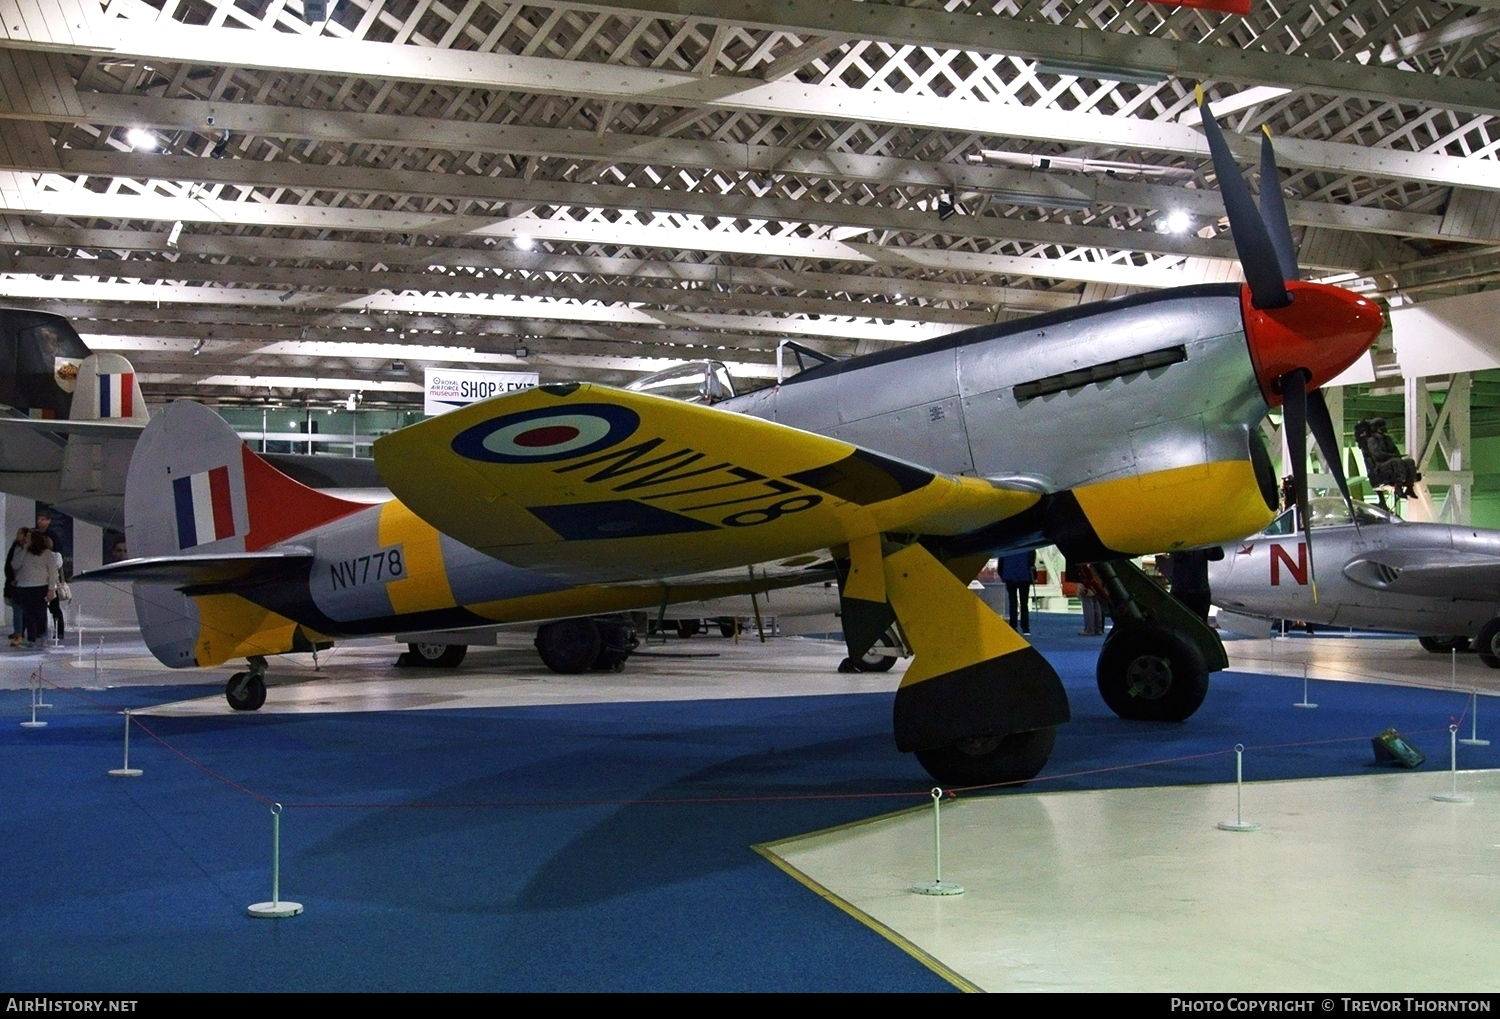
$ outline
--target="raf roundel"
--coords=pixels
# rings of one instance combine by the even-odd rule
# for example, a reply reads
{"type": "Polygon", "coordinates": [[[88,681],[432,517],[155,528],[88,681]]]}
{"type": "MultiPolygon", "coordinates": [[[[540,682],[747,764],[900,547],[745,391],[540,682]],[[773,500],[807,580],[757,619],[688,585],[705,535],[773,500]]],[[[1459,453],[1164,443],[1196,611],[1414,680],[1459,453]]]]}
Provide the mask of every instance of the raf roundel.
{"type": "Polygon", "coordinates": [[[637,414],[625,407],[603,404],[581,404],[566,408],[544,408],[501,416],[467,429],[452,440],[454,453],[469,459],[505,464],[542,463],[575,458],[611,447],[632,435],[640,425],[637,414]]]}

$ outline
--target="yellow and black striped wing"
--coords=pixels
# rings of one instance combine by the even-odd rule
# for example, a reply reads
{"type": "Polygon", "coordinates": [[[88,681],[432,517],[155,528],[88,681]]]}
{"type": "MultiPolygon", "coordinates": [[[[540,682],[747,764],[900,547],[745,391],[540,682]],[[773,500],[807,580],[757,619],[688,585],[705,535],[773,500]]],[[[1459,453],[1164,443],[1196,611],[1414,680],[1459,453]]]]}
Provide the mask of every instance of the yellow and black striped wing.
{"type": "Polygon", "coordinates": [[[885,532],[956,535],[1008,517],[1037,502],[1032,492],[1001,489],[980,480],[939,474],[830,438],[750,417],[600,385],[545,386],[464,408],[378,439],[375,446],[376,465],[394,494],[436,529],[504,561],[561,576],[602,581],[666,577],[775,559],[885,532]]]}

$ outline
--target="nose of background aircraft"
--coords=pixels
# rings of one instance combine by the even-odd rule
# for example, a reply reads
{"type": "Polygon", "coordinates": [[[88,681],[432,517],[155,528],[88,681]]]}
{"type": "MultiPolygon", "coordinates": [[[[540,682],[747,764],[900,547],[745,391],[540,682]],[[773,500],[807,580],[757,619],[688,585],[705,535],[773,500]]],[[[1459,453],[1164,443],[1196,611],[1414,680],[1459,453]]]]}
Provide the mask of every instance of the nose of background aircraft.
{"type": "Polygon", "coordinates": [[[1373,344],[1384,325],[1382,313],[1374,302],[1338,287],[1289,279],[1284,285],[1293,298],[1285,307],[1262,310],[1253,306],[1249,285],[1242,290],[1242,308],[1249,350],[1263,394],[1271,407],[1283,403],[1278,379],[1299,368],[1310,371],[1309,390],[1323,385],[1345,370],[1373,344]]]}

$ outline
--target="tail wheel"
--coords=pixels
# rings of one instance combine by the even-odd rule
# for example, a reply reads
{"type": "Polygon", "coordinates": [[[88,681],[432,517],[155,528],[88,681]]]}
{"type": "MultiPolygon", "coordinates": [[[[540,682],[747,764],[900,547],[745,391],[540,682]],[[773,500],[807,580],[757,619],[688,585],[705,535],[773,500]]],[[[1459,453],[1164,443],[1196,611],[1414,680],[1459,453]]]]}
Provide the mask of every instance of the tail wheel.
{"type": "Polygon", "coordinates": [[[844,659],[854,667],[851,671],[864,672],[887,672],[895,665],[896,655],[883,653],[880,648],[898,649],[897,641],[888,633],[881,636],[874,647],[859,659],[844,659]]]}
{"type": "Polygon", "coordinates": [[[257,711],[265,704],[267,691],[264,679],[255,673],[247,672],[240,672],[233,675],[226,684],[225,695],[230,707],[236,711],[257,711]]]}
{"type": "Polygon", "coordinates": [[[1500,617],[1489,621],[1480,629],[1479,633],[1474,639],[1473,646],[1482,661],[1491,668],[1500,668],[1500,617]]]}
{"type": "Polygon", "coordinates": [[[1176,629],[1155,621],[1117,623],[1106,640],[1098,660],[1096,675],[1098,688],[1106,704],[1122,719],[1153,721],[1184,721],[1200,707],[1208,691],[1209,671],[1199,649],[1176,629]]]}
{"type": "Polygon", "coordinates": [[[468,646],[431,643],[409,643],[409,664],[416,666],[451,668],[458,666],[466,656],[468,646]]]}
{"type": "Polygon", "coordinates": [[[679,637],[684,638],[689,638],[699,633],[701,629],[701,621],[697,619],[683,619],[676,622],[676,627],[679,637]]]}
{"type": "Polygon", "coordinates": [[[730,618],[720,618],[717,621],[721,635],[726,638],[733,638],[738,631],[738,623],[736,619],[730,618]]]}
{"type": "Polygon", "coordinates": [[[921,765],[940,785],[956,787],[1025,782],[1035,777],[1047,763],[1055,743],[1056,726],[1005,735],[976,737],[945,747],[915,751],[915,755],[921,765]]]}
{"type": "Polygon", "coordinates": [[[563,674],[576,674],[589,670],[600,656],[604,642],[598,626],[592,618],[574,618],[549,623],[539,627],[534,643],[544,664],[552,671],[563,674]]]}

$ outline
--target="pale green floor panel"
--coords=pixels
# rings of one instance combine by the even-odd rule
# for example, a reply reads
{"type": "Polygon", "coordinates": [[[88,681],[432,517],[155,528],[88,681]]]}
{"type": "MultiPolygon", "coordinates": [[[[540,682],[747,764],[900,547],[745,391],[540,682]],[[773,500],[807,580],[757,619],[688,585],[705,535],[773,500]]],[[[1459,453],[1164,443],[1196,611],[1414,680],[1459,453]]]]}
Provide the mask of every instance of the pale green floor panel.
{"type": "Polygon", "coordinates": [[[1459,789],[1476,797],[1466,806],[1434,802],[1429,795],[1448,790],[1449,774],[1430,772],[1256,783],[1245,786],[1244,818],[1264,825],[1259,833],[1224,833],[1215,822],[1235,819],[1234,785],[1188,786],[976,797],[949,802],[942,810],[943,879],[964,885],[962,896],[940,898],[912,894],[910,885],[933,878],[931,808],[765,847],[797,871],[987,991],[1496,991],[1500,986],[1500,772],[1459,772],[1459,789]]]}

